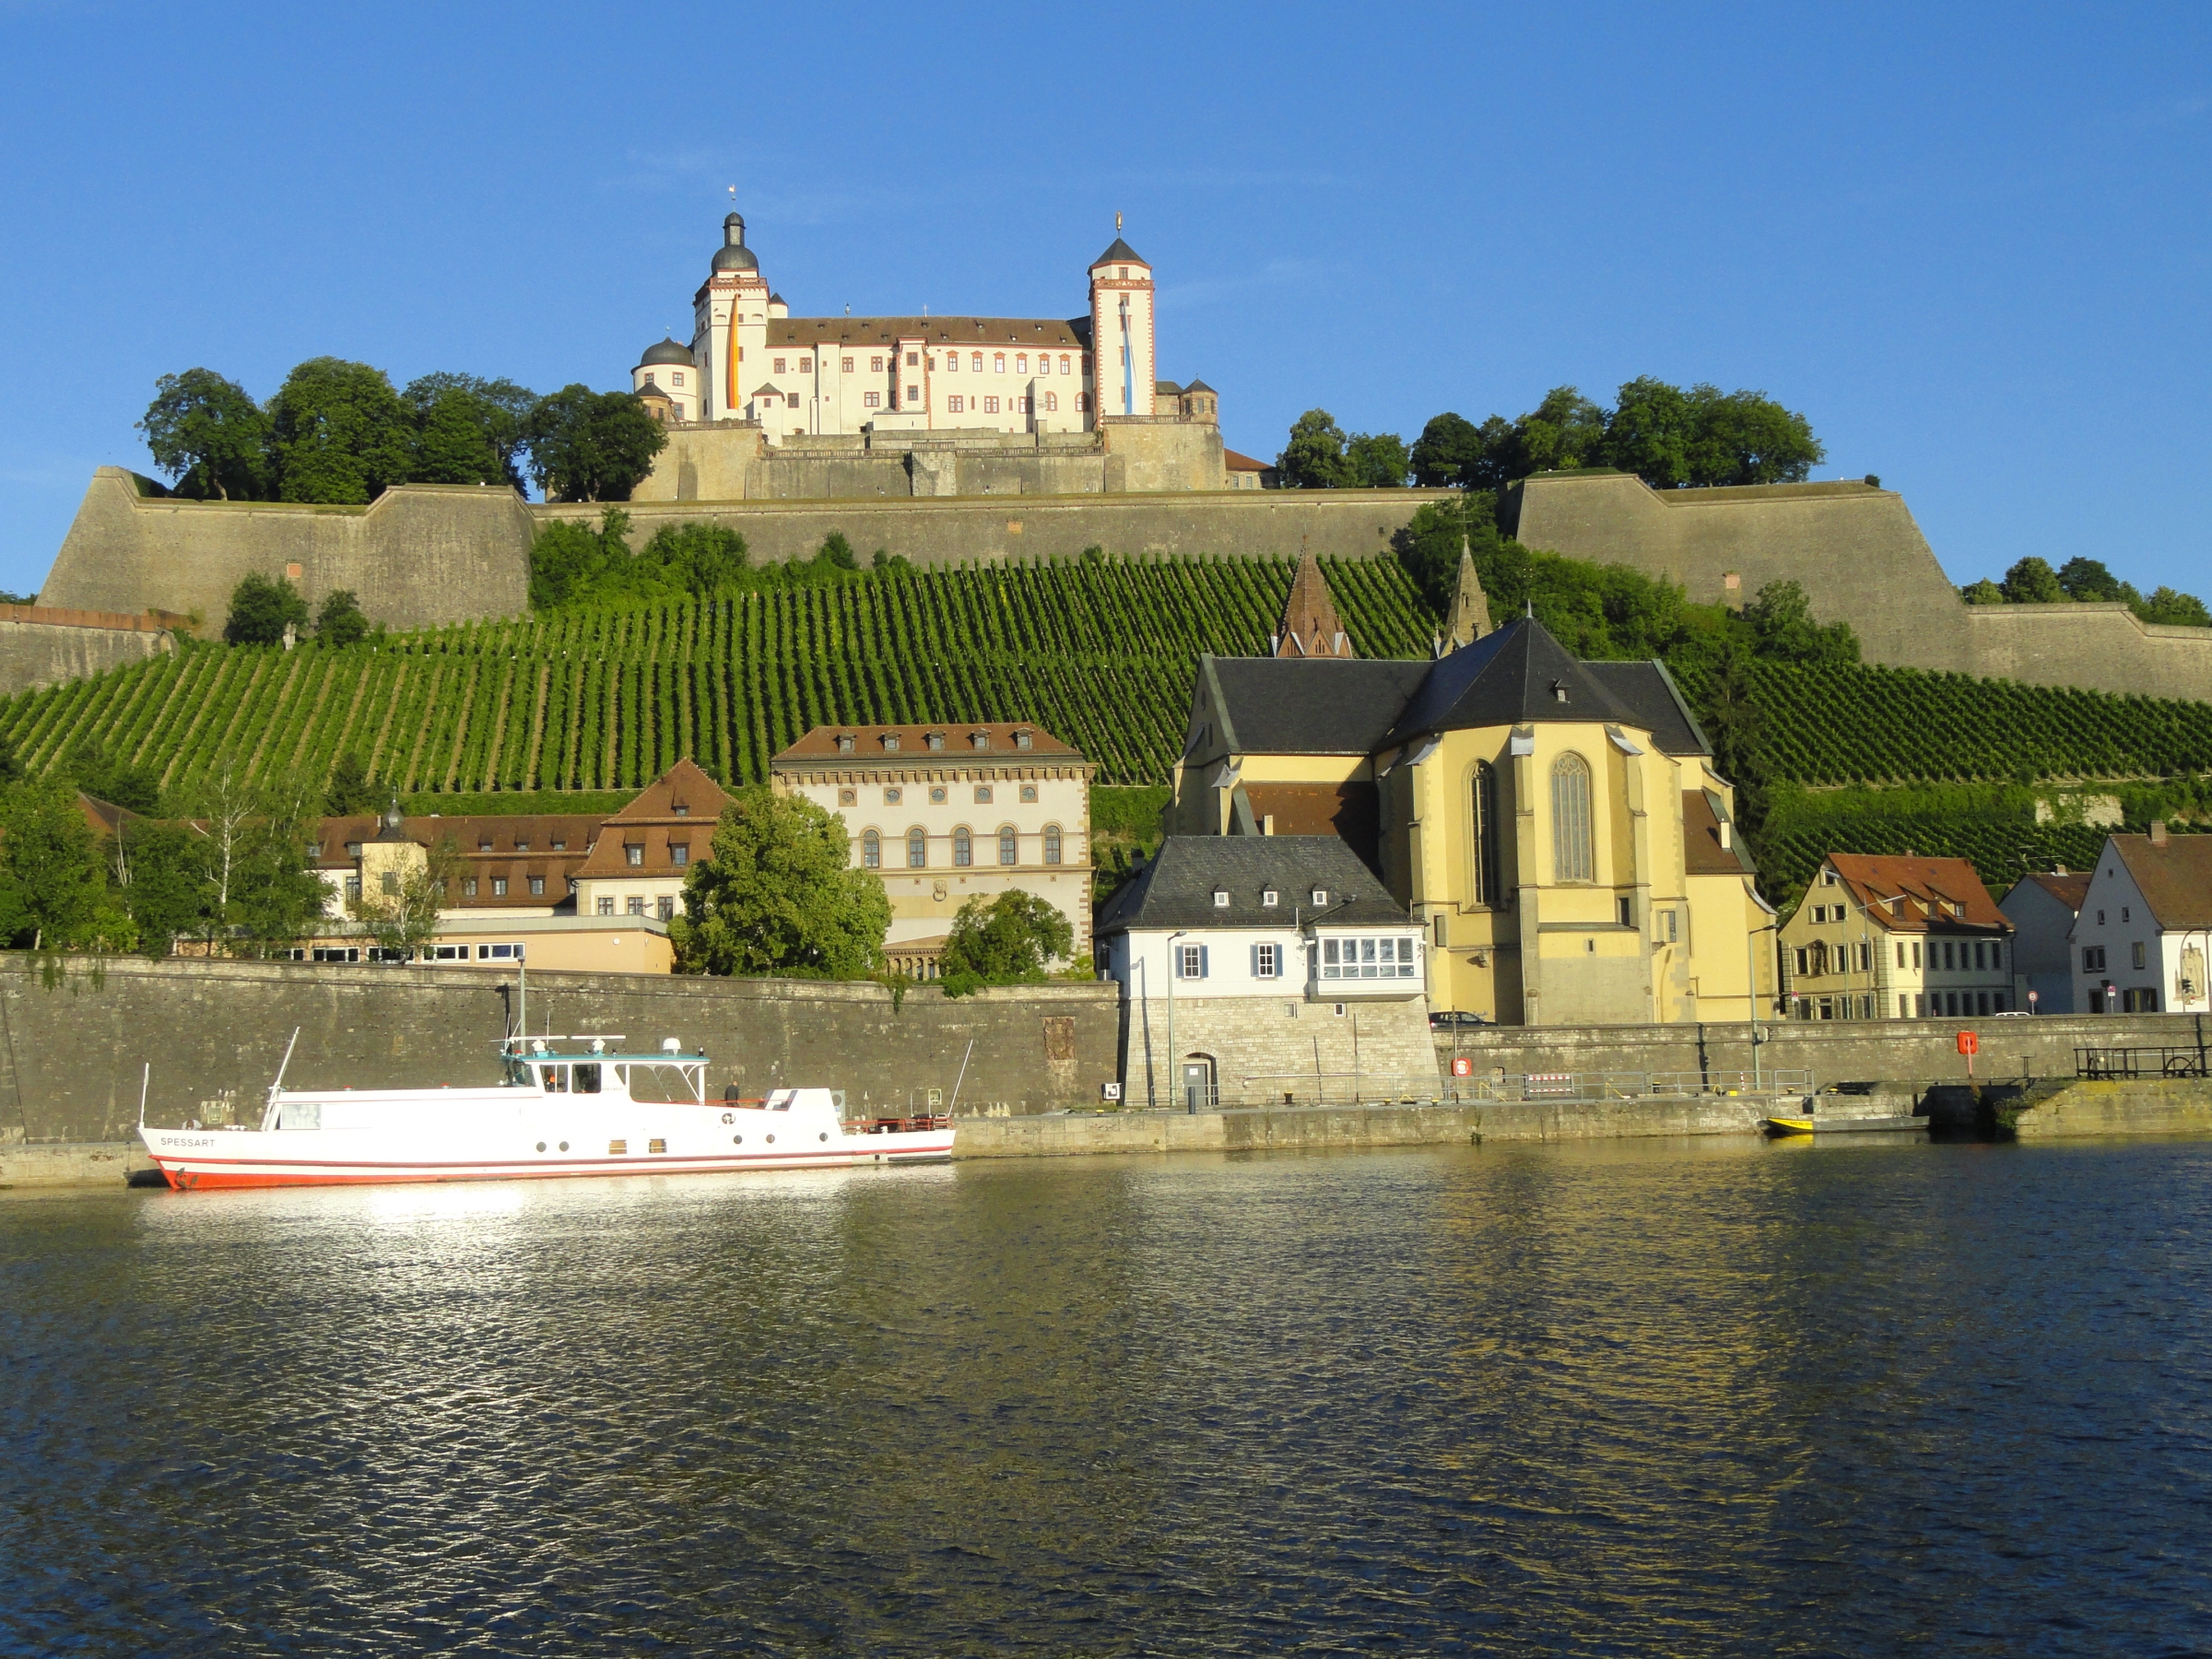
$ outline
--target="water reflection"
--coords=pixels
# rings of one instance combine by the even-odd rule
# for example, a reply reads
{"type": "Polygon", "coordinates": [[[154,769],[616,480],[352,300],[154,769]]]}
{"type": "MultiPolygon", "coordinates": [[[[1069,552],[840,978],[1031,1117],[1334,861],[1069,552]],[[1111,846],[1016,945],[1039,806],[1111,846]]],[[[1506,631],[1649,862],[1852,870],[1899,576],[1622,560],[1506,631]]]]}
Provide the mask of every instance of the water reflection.
{"type": "Polygon", "coordinates": [[[0,1371],[11,1400],[0,1480],[0,1650],[166,1653],[1247,1652],[1394,1646],[1409,1651],[2006,1653],[2184,1645],[2205,1635],[2199,1524],[2206,1491],[2207,1148],[1771,1147],[1703,1143],[1096,1161],[474,1186],[201,1194],[0,1195],[0,1371]]]}

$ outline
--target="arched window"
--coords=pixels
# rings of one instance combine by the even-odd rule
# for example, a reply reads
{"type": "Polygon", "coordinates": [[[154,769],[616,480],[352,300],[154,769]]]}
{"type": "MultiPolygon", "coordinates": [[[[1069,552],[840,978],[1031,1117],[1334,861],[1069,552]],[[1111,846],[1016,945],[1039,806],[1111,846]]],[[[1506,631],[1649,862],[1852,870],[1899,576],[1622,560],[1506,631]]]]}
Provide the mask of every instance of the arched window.
{"type": "Polygon", "coordinates": [[[927,864],[927,838],[924,830],[919,827],[910,830],[907,838],[907,862],[910,868],[924,868],[927,864]]]}
{"type": "Polygon", "coordinates": [[[865,831],[862,838],[862,862],[864,867],[872,869],[880,868],[882,860],[881,839],[877,831],[872,829],[865,831]]]}
{"type": "Polygon", "coordinates": [[[956,829],[953,833],[953,862],[956,866],[965,867],[972,865],[972,843],[971,831],[965,825],[956,829]]]}
{"type": "Polygon", "coordinates": [[[1042,394],[1042,405],[1045,412],[1057,412],[1057,394],[1053,392],[1048,392],[1042,394]]]}
{"type": "Polygon", "coordinates": [[[1017,865],[1018,861],[1018,840],[1017,830],[1011,826],[1002,826],[998,832],[998,861],[1001,865],[1009,866],[1017,865]]]}
{"type": "Polygon", "coordinates": [[[1062,862],[1063,851],[1062,832],[1060,827],[1055,824],[1047,826],[1043,832],[1043,861],[1046,865],[1056,865],[1062,862]]]}
{"type": "Polygon", "coordinates": [[[1489,761],[1477,762],[1472,786],[1472,813],[1474,897],[1476,902],[1498,908],[1504,903],[1500,852],[1504,830],[1498,816],[1497,770],[1489,761]]]}
{"type": "Polygon", "coordinates": [[[1578,754],[1567,753],[1556,761],[1551,771],[1554,848],[1554,880],[1560,882],[1588,882],[1595,879],[1593,831],[1591,771],[1588,763],[1578,754]]]}

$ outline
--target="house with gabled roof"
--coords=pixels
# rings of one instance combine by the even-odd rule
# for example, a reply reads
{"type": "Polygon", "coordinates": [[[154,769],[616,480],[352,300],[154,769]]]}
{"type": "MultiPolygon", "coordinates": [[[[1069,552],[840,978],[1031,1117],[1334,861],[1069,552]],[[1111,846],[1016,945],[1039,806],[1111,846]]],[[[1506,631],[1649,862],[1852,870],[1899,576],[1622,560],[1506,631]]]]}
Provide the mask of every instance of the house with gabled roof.
{"type": "Polygon", "coordinates": [[[1962,858],[1829,853],[1798,904],[1780,928],[1786,1012],[1794,1019],[1812,1020],[1984,1018],[2021,1010],[2025,997],[2012,957],[2013,925],[1990,895],[1971,863],[1962,858]]]}
{"type": "Polygon", "coordinates": [[[2172,834],[2165,821],[2153,821],[2147,834],[2110,835],[2083,896],[2071,937],[2076,1008],[2088,1013],[2158,1012],[2199,1013],[2212,1011],[2206,990],[2207,959],[2212,959],[2212,834],[2172,834]]]}
{"type": "Polygon", "coordinates": [[[2069,872],[2062,867],[2053,872],[2024,875],[1998,902],[1998,907],[2014,927],[2014,968],[2030,1012],[2048,1015],[2076,1012],[2072,934],[2091,877],[2085,872],[2069,872]]]}

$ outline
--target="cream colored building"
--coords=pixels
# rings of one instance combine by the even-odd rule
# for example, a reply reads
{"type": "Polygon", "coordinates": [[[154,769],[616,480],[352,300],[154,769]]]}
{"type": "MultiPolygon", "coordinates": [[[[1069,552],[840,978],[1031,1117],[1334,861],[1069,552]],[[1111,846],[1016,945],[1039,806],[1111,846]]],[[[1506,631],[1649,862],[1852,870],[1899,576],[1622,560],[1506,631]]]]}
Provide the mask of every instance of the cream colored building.
{"type": "Polygon", "coordinates": [[[782,295],[772,292],[746,238],[745,220],[735,211],[724,219],[724,240],[694,299],[694,328],[688,346],[666,338],[647,350],[632,371],[633,389],[670,423],[741,422],[760,427],[771,442],[796,436],[956,431],[984,433],[1073,433],[1095,430],[1100,419],[1171,418],[1218,426],[1218,394],[1201,381],[1187,387],[1158,380],[1153,268],[1119,236],[1088,267],[1087,312],[1066,320],[931,314],[892,317],[793,316],[782,295]]]}
{"type": "Polygon", "coordinates": [[[2017,1011],[2025,1006],[2013,957],[2013,926],[1993,900],[1973,866],[1965,859],[1830,853],[1780,930],[1786,1013],[1800,1021],[1983,1018],[2017,1011]]]}
{"type": "MultiPolygon", "coordinates": [[[[1430,661],[1368,661],[1322,654],[1265,659],[1202,657],[1166,828],[1171,834],[1335,834],[1350,845],[1425,931],[1430,1004],[1521,1025],[1735,1020],[1772,1010],[1771,912],[1755,891],[1753,862],[1734,834],[1733,786],[1713,769],[1707,741],[1664,667],[1654,662],[1577,662],[1534,618],[1523,618],[1430,661]]],[[[1330,617],[1301,617],[1296,632],[1325,641],[1339,631],[1330,617]]]]}
{"type": "Polygon", "coordinates": [[[1021,889],[1047,900],[1069,917],[1077,960],[1091,950],[1089,789],[1096,768],[1077,751],[1037,726],[1019,723],[949,723],[938,724],[816,727],[771,759],[773,786],[813,801],[844,819],[854,865],[879,873],[893,912],[885,949],[894,970],[931,978],[954,918],[966,900],[1021,889]]]}

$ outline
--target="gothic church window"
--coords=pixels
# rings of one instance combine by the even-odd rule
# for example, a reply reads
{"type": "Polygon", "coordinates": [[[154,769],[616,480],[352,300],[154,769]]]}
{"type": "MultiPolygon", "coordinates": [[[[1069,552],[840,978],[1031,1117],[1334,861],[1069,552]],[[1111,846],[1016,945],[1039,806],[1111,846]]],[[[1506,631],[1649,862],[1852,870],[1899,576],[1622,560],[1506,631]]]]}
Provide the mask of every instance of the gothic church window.
{"type": "Polygon", "coordinates": [[[1594,851],[1593,835],[1591,771],[1587,761],[1575,753],[1562,754],[1551,770],[1554,844],[1554,879],[1559,882],[1585,882],[1594,880],[1594,851]]]}
{"type": "Polygon", "coordinates": [[[1500,847],[1504,830],[1499,818],[1496,768],[1489,762],[1477,763],[1472,787],[1474,860],[1474,899],[1476,902],[1498,908],[1503,903],[1500,847]]]}

